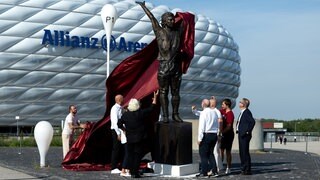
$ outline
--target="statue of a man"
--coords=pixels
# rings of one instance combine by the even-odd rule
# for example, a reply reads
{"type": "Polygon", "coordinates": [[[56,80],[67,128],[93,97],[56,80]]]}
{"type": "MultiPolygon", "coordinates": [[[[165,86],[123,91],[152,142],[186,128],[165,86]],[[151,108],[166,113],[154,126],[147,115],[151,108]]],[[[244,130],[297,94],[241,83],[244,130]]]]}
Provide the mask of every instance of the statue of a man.
{"type": "Polygon", "coordinates": [[[169,89],[170,87],[172,97],[171,101],[173,110],[172,119],[177,122],[183,122],[179,115],[179,109],[180,97],[179,93],[180,89],[182,73],[181,66],[181,58],[179,57],[180,51],[180,47],[182,36],[183,29],[182,22],[179,27],[175,25],[175,21],[174,14],[170,12],[164,13],[161,18],[161,27],[157,20],[146,6],[144,1],[142,2],[135,2],[141,6],[151,21],[154,33],[155,34],[159,51],[158,58],[159,62],[158,75],[158,83],[160,87],[160,101],[162,112],[162,116],[163,122],[169,122],[169,118],[168,105],[169,105],[168,98],[169,89]]]}

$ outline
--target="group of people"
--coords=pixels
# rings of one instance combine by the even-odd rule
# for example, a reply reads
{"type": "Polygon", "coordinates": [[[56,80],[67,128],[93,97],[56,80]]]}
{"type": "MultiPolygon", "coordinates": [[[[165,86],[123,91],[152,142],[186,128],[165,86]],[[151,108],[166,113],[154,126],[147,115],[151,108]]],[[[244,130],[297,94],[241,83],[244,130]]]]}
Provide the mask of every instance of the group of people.
{"type": "MultiPolygon", "coordinates": [[[[223,99],[220,111],[216,107],[216,99],[213,95],[210,99],[202,99],[202,111],[198,111],[195,106],[192,106],[192,110],[195,115],[199,116],[198,138],[199,152],[201,163],[201,172],[195,176],[200,177],[213,176],[217,177],[223,168],[224,152],[226,152],[226,158],[227,166],[224,174],[231,174],[231,169],[232,157],[231,152],[234,136],[233,124],[235,118],[231,108],[232,106],[230,99],[223,99]]],[[[249,146],[252,135],[252,131],[255,125],[255,121],[250,110],[248,108],[250,104],[249,99],[243,98],[239,103],[239,107],[241,112],[237,120],[236,129],[236,133],[238,133],[240,159],[241,163],[241,175],[251,175],[251,159],[249,151],[249,146]]]]}
{"type": "MultiPolygon", "coordinates": [[[[281,145],[282,143],[282,141],[284,145],[286,145],[287,139],[286,137],[279,136],[278,139],[281,145]]],[[[294,142],[296,142],[296,137],[294,137],[294,142]]]]}
{"type": "MultiPolygon", "coordinates": [[[[140,109],[140,102],[136,99],[131,99],[126,109],[123,109],[123,96],[119,94],[115,96],[115,103],[111,109],[110,115],[111,125],[112,143],[111,166],[111,174],[119,174],[126,177],[130,176],[133,178],[141,178],[141,175],[139,171],[140,163],[143,153],[143,141],[147,136],[144,121],[145,116],[149,114],[153,109],[157,102],[157,98],[159,91],[156,91],[152,100],[152,106],[144,109],[140,109]],[[121,164],[122,169],[119,171],[118,166],[120,159],[124,159],[121,164]]],[[[69,113],[66,117],[62,133],[63,151],[63,157],[64,159],[73,143],[73,138],[76,129],[85,129],[87,125],[81,124],[77,114],[77,109],[75,105],[69,105],[69,113]]]]}
{"type": "MultiPolygon", "coordinates": [[[[120,176],[130,176],[134,178],[140,178],[139,167],[143,152],[143,142],[146,137],[146,128],[143,119],[147,115],[152,111],[157,102],[158,91],[156,91],[152,100],[152,106],[144,109],[140,109],[140,102],[136,99],[131,99],[126,109],[123,109],[123,95],[115,95],[115,103],[111,109],[110,115],[112,139],[111,174],[120,174],[120,176]],[[121,165],[122,169],[118,169],[119,160],[123,158],[121,165]]],[[[232,104],[231,99],[223,99],[220,110],[216,109],[217,101],[213,95],[211,98],[202,100],[202,111],[197,110],[195,106],[192,106],[192,112],[199,117],[198,138],[199,152],[201,163],[201,171],[196,177],[215,176],[222,172],[224,157],[226,157],[226,165],[225,174],[230,174],[232,159],[231,151],[235,133],[233,126],[235,117],[231,108],[232,104]]],[[[246,175],[251,175],[251,159],[249,151],[249,146],[255,121],[249,108],[250,102],[247,98],[240,99],[239,106],[241,113],[237,119],[237,123],[235,128],[238,135],[240,160],[241,162],[241,174],[246,175]]],[[[73,134],[76,129],[86,128],[86,124],[81,124],[77,116],[77,109],[75,105],[69,105],[69,113],[66,118],[64,128],[62,133],[63,149],[63,156],[64,158],[73,142],[73,134]]]]}

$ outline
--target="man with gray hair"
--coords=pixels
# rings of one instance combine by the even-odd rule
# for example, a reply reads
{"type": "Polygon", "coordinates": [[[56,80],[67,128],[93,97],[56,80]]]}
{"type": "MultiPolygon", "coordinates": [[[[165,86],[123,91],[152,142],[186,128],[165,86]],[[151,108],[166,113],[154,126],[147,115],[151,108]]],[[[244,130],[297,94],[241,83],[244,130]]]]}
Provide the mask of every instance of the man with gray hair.
{"type": "Polygon", "coordinates": [[[241,111],[241,112],[238,119],[236,127],[236,132],[238,133],[239,149],[240,158],[241,164],[241,174],[244,175],[250,175],[252,174],[251,169],[251,157],[249,151],[250,139],[251,141],[252,135],[252,131],[255,125],[255,120],[252,115],[251,111],[248,108],[250,104],[250,100],[246,98],[242,98],[239,103],[239,107],[241,111]]]}

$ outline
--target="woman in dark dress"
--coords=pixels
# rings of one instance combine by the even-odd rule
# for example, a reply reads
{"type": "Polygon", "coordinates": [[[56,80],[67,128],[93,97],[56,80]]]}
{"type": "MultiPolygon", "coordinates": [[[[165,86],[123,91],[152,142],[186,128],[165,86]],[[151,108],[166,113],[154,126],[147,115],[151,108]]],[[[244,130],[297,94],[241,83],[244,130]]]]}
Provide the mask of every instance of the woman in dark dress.
{"type": "Polygon", "coordinates": [[[128,105],[128,111],[125,112],[118,123],[119,128],[126,132],[127,142],[128,158],[128,164],[132,179],[133,178],[140,178],[139,170],[140,162],[142,157],[144,140],[145,140],[147,131],[144,123],[144,119],[153,109],[156,104],[157,99],[158,91],[154,93],[154,98],[153,96],[152,106],[144,109],[140,109],[140,102],[136,99],[131,99],[128,105]]]}
{"type": "Polygon", "coordinates": [[[222,108],[220,111],[223,117],[223,127],[221,143],[220,150],[221,148],[221,157],[223,162],[224,156],[224,152],[226,149],[226,157],[227,163],[226,174],[230,174],[231,173],[230,168],[231,170],[231,166],[232,158],[231,151],[234,138],[233,124],[234,122],[234,114],[231,108],[232,104],[230,99],[224,99],[222,103],[222,108]]]}

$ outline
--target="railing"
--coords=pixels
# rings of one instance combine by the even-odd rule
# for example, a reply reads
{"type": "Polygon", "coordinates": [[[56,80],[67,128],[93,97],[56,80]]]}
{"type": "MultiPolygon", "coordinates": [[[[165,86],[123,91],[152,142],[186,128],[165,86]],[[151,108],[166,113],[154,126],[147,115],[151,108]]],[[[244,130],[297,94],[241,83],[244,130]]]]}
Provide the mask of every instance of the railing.
{"type": "MultiPolygon", "coordinates": [[[[316,133],[314,133],[311,135],[309,135],[313,133],[311,133],[302,133],[298,135],[293,133],[289,133],[282,136],[282,142],[284,145],[288,142],[290,142],[294,144],[296,142],[305,142],[305,154],[308,154],[308,144],[313,141],[314,142],[320,141],[320,139],[319,135],[317,136],[315,136],[316,133]]],[[[272,153],[273,151],[273,143],[276,143],[276,139],[275,134],[271,134],[270,149],[270,151],[268,152],[272,153]]]]}

